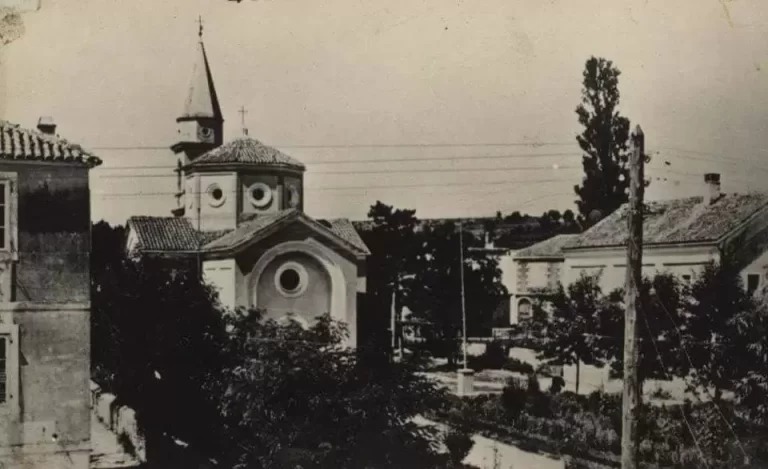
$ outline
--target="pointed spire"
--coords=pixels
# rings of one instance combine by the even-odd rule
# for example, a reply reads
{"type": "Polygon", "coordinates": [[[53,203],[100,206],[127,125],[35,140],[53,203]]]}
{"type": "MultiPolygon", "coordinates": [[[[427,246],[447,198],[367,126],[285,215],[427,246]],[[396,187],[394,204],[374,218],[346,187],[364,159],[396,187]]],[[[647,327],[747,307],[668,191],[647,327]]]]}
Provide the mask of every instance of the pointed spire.
{"type": "Polygon", "coordinates": [[[198,45],[198,51],[183,111],[177,121],[201,118],[206,118],[219,120],[223,120],[221,111],[210,68],[202,39],[203,27],[202,18],[198,19],[199,27],[198,34],[199,38],[198,45]]]}

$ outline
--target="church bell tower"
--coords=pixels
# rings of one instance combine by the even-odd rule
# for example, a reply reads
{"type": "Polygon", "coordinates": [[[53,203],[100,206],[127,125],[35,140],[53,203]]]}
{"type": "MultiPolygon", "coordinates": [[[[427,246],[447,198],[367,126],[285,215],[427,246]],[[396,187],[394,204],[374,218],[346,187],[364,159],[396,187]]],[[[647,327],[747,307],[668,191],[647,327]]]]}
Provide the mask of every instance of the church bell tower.
{"type": "Polygon", "coordinates": [[[177,118],[177,142],[170,147],[174,153],[180,156],[179,160],[183,166],[188,164],[204,153],[223,144],[223,118],[202,38],[202,20],[199,18],[199,37],[196,58],[186,100],[182,112],[177,118]]]}

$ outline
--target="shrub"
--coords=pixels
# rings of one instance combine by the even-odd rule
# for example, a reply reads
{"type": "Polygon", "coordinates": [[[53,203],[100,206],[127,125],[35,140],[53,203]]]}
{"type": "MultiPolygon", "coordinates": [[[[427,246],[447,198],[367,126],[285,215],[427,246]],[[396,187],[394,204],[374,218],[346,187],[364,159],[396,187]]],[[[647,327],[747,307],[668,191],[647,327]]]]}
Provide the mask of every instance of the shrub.
{"type": "Polygon", "coordinates": [[[480,371],[486,369],[500,369],[504,368],[507,362],[508,349],[501,341],[493,340],[486,345],[486,349],[482,355],[475,357],[469,357],[469,367],[476,371],[480,371]]]}
{"type": "Polygon", "coordinates": [[[447,433],[443,437],[443,441],[448,451],[451,463],[455,466],[459,466],[469,453],[473,447],[474,443],[470,435],[466,430],[460,429],[454,427],[447,433]]]}
{"type": "Polygon", "coordinates": [[[552,394],[558,394],[564,388],[565,384],[565,383],[564,379],[560,376],[556,376],[552,378],[552,380],[549,391],[552,394]]]}
{"type": "Polygon", "coordinates": [[[535,372],[534,367],[530,364],[516,358],[507,358],[504,364],[503,368],[508,371],[517,372],[524,374],[531,374],[535,372]]]}
{"type": "Polygon", "coordinates": [[[514,419],[518,417],[525,408],[527,400],[527,391],[525,387],[521,385],[519,381],[515,378],[510,378],[501,395],[501,401],[507,417],[514,419]]]}

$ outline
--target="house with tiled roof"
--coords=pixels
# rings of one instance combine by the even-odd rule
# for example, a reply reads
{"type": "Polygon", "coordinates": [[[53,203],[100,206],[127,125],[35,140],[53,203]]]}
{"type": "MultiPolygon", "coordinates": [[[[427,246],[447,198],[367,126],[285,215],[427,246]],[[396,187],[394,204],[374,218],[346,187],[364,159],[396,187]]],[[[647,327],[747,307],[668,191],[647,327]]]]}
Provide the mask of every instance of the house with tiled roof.
{"type": "Polygon", "coordinates": [[[91,449],[89,376],[90,340],[90,204],[89,171],[101,163],[100,159],[78,145],[58,137],[53,119],[43,116],[34,130],[0,120],[0,467],[49,467],[83,469],[89,468],[91,449]]]}
{"type": "MultiPolygon", "coordinates": [[[[709,173],[704,176],[705,195],[646,203],[643,222],[643,273],[648,276],[658,272],[672,272],[688,283],[692,281],[705,265],[712,261],[718,262],[726,258],[741,268],[743,283],[752,292],[763,286],[768,278],[768,193],[760,192],[727,194],[720,191],[720,174],[709,173]]],[[[600,275],[603,291],[609,291],[623,286],[626,272],[627,207],[624,205],[589,229],[564,248],[565,261],[563,280],[565,284],[573,282],[583,274],[600,275]]]]}
{"type": "Polygon", "coordinates": [[[127,249],[135,256],[160,256],[199,270],[206,280],[218,290],[219,299],[223,306],[261,309],[268,317],[278,320],[292,319],[304,325],[310,325],[318,315],[328,313],[347,324],[350,334],[349,345],[356,345],[357,295],[365,290],[365,261],[369,251],[351,222],[345,219],[315,220],[304,212],[304,174],[307,168],[300,161],[243,133],[243,137],[224,143],[222,116],[202,38],[198,45],[198,59],[182,114],[177,118],[179,139],[170,148],[178,156],[176,206],[169,217],[134,216],[127,221],[127,249]]]}
{"type": "MultiPolygon", "coordinates": [[[[752,292],[762,290],[768,283],[768,193],[762,192],[725,194],[720,191],[720,175],[711,173],[704,176],[704,195],[648,202],[644,208],[643,229],[643,274],[650,276],[662,272],[674,273],[684,282],[692,282],[706,264],[727,259],[739,266],[745,287],[752,292]]],[[[607,293],[624,286],[626,270],[627,206],[624,205],[583,233],[576,235],[560,235],[518,251],[507,265],[502,265],[503,277],[512,295],[510,323],[514,324],[529,317],[532,305],[540,297],[560,285],[570,285],[583,275],[598,276],[603,291],[607,293]]]]}

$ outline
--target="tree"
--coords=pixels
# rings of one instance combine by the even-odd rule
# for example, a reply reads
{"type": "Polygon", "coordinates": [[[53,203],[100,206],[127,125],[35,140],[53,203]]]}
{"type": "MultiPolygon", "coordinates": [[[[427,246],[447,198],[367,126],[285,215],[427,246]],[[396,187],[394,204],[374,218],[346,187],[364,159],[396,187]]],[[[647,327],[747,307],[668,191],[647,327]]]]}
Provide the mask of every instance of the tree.
{"type": "Polygon", "coordinates": [[[619,114],[618,108],[620,99],[618,84],[620,72],[611,61],[601,58],[590,57],[586,62],[583,77],[582,99],[576,110],[579,122],[584,128],[583,132],[577,136],[577,140],[584,154],[582,161],[585,174],[581,186],[574,186],[575,191],[579,198],[576,202],[580,214],[579,219],[583,226],[594,223],[597,219],[608,215],[628,200],[629,173],[628,168],[629,135],[630,121],[619,114]]]}
{"type": "Polygon", "coordinates": [[[552,307],[552,318],[548,326],[548,339],[544,348],[540,353],[540,357],[555,365],[576,365],[576,370],[575,392],[579,393],[580,377],[580,367],[582,363],[592,365],[602,366],[603,363],[597,347],[600,315],[605,303],[599,283],[599,278],[582,275],[580,279],[568,286],[567,290],[561,286],[555,294],[548,300],[552,307]]]}
{"type": "Polygon", "coordinates": [[[361,337],[368,337],[367,342],[377,344],[378,348],[387,349],[388,338],[383,333],[388,330],[393,288],[397,288],[402,296],[405,287],[399,278],[413,272],[417,246],[415,232],[418,221],[413,210],[397,209],[378,201],[370,209],[368,215],[372,222],[373,227],[367,230],[361,230],[361,236],[372,253],[367,260],[366,280],[367,286],[367,297],[365,301],[370,317],[361,320],[361,337]]]}
{"type": "Polygon", "coordinates": [[[93,227],[91,347],[92,376],[106,391],[114,393],[120,405],[127,405],[136,411],[140,428],[145,437],[148,462],[153,467],[164,467],[177,457],[174,440],[184,441],[202,454],[215,454],[222,444],[214,400],[202,389],[207,377],[221,366],[221,343],[224,329],[213,292],[202,283],[193,270],[184,269],[172,270],[164,261],[153,259],[131,260],[124,256],[124,231],[101,222],[93,227]]]}
{"type": "MultiPolygon", "coordinates": [[[[683,322],[686,314],[686,291],[676,277],[670,273],[658,273],[651,279],[644,277],[640,289],[640,306],[637,317],[638,343],[638,382],[641,390],[646,381],[650,379],[669,379],[674,376],[684,376],[690,371],[681,351],[676,326],[683,322]]],[[[605,308],[600,321],[600,333],[602,340],[597,344],[606,360],[610,361],[612,374],[620,378],[623,373],[624,321],[623,290],[619,289],[609,295],[610,307],[605,308]]]]}
{"type": "MultiPolygon", "coordinates": [[[[433,323],[426,340],[433,351],[448,358],[450,364],[454,364],[455,356],[458,350],[458,340],[462,326],[461,293],[461,271],[459,237],[456,225],[452,222],[447,222],[425,229],[419,236],[421,244],[414,277],[408,281],[408,292],[404,300],[406,305],[414,315],[433,323]]],[[[492,326],[494,313],[500,301],[506,294],[506,289],[500,281],[501,275],[497,258],[482,252],[472,251],[469,247],[482,247],[484,242],[467,231],[464,235],[464,284],[468,334],[487,334],[492,326]]]]}
{"type": "Polygon", "coordinates": [[[230,333],[224,349],[229,361],[222,373],[211,380],[209,390],[219,398],[219,407],[232,446],[223,457],[224,467],[243,468],[275,468],[290,455],[299,456],[301,467],[378,468],[424,468],[439,467],[439,459],[430,448],[431,433],[419,430],[410,420],[421,412],[443,405],[444,393],[428,380],[418,375],[406,364],[389,363],[375,367],[359,362],[355,353],[339,346],[346,330],[327,315],[320,317],[314,326],[306,330],[297,324],[279,325],[272,320],[265,321],[257,311],[227,314],[230,333]]]}
{"type": "Polygon", "coordinates": [[[726,261],[720,264],[710,263],[704,268],[691,288],[691,297],[681,339],[690,359],[692,377],[696,385],[714,388],[714,399],[719,400],[722,395],[722,391],[731,389],[747,372],[746,366],[753,362],[743,332],[748,332],[739,329],[739,321],[749,317],[755,322],[761,317],[755,313],[757,307],[750,294],[746,292],[737,268],[726,261]]]}

